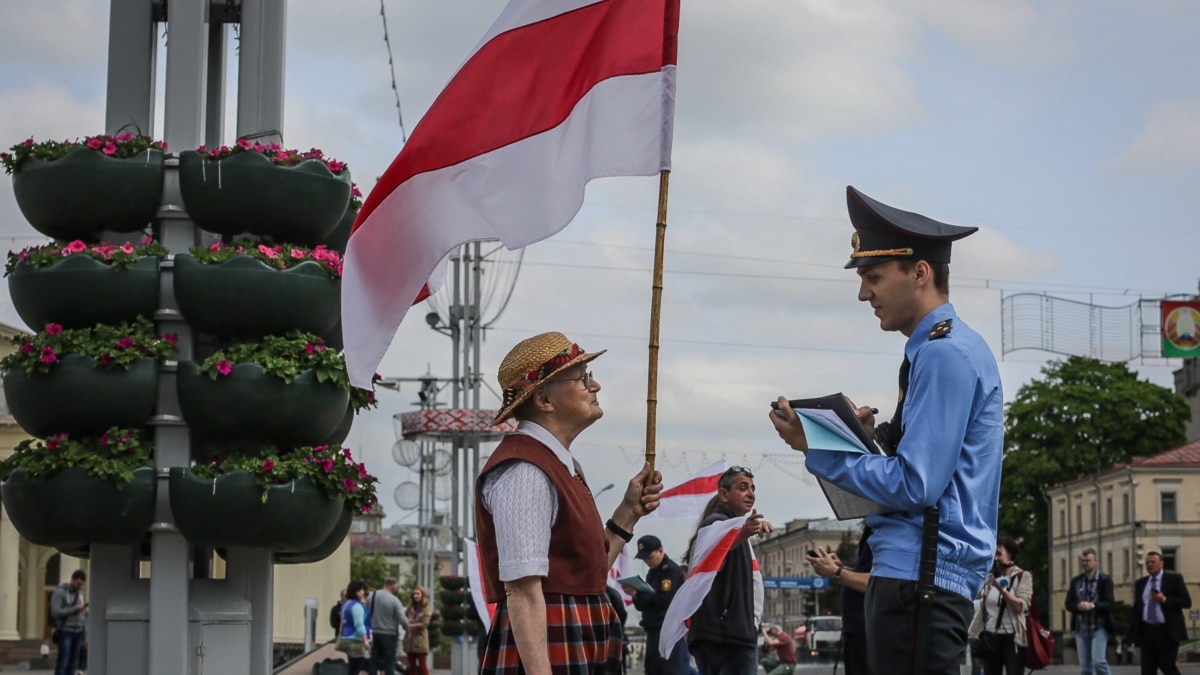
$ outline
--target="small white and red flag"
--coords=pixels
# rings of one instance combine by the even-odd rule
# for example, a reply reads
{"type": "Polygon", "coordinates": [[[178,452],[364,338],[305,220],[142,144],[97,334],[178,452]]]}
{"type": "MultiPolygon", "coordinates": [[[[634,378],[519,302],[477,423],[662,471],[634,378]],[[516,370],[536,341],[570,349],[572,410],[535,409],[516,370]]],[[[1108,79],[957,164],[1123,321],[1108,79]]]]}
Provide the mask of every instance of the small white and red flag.
{"type": "Polygon", "coordinates": [[[401,151],[367,197],[354,224],[346,252],[342,285],[342,326],[350,382],[366,388],[409,307],[430,294],[428,282],[443,258],[468,241],[500,239],[511,250],[548,238],[567,226],[582,205],[587,182],[599,177],[653,175],[670,168],[673,121],[679,0],[512,0],[423,117],[401,151]]]}
{"type": "Polygon", "coordinates": [[[490,631],[490,627],[496,610],[496,605],[486,601],[486,590],[481,572],[482,563],[476,542],[469,538],[464,538],[464,553],[467,564],[468,583],[472,599],[485,634],[490,631]]]}
{"type": "Polygon", "coordinates": [[[681,483],[665,490],[661,493],[659,507],[647,516],[643,517],[642,521],[653,519],[687,519],[699,521],[707,504],[717,494],[719,477],[728,469],[728,461],[723,458],[689,476],[681,483]]]}
{"type": "Polygon", "coordinates": [[[747,515],[713,523],[698,530],[694,543],[688,575],[677,591],[666,613],[661,629],[660,642],[657,648],[664,659],[668,658],[674,646],[686,633],[688,620],[700,606],[713,585],[714,579],[734,545],[739,532],[747,520],[747,515]]]}
{"type": "Polygon", "coordinates": [[[634,576],[633,557],[630,553],[637,545],[628,542],[623,548],[610,568],[607,581],[607,585],[619,591],[626,607],[633,605],[633,599],[624,590],[618,580],[634,576]]]}

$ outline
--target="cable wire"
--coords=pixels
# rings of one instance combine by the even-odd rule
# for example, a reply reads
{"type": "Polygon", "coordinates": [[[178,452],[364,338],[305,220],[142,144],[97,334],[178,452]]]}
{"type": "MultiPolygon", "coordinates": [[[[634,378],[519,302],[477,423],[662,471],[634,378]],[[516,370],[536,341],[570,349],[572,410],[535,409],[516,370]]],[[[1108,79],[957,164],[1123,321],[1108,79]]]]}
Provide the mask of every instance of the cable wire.
{"type": "Polygon", "coordinates": [[[402,134],[402,141],[406,143],[407,139],[406,130],[402,114],[401,103],[395,75],[394,59],[388,30],[385,6],[384,0],[380,0],[380,13],[383,29],[383,38],[387,49],[388,57],[388,62],[391,79],[391,87],[394,94],[399,124],[402,134]]]}

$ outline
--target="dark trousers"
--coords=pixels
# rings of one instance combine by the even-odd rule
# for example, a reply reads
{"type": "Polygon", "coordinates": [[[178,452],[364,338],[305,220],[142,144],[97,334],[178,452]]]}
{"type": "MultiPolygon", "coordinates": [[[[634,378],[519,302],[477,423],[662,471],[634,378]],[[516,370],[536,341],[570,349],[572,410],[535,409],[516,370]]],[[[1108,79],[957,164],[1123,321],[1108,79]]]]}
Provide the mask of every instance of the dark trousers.
{"type": "Polygon", "coordinates": [[[868,657],[873,673],[882,674],[908,675],[914,673],[913,650],[916,639],[925,640],[928,645],[926,674],[959,675],[959,661],[967,642],[967,628],[973,613],[973,603],[964,597],[938,588],[932,607],[928,635],[915,635],[917,601],[916,582],[871,576],[865,599],[868,657]]]}
{"type": "Polygon", "coordinates": [[[58,645],[58,650],[55,669],[55,675],[74,675],[78,669],[80,652],[85,639],[85,631],[69,631],[63,630],[58,645]]]}
{"type": "Polygon", "coordinates": [[[1015,646],[1015,636],[1011,634],[999,634],[1000,658],[994,661],[983,661],[984,675],[1023,675],[1025,670],[1025,647],[1015,646]]]}
{"type": "Polygon", "coordinates": [[[645,671],[646,675],[689,675],[691,670],[690,656],[685,639],[681,639],[675,644],[669,659],[664,660],[659,653],[659,645],[661,633],[661,627],[646,630],[645,671]]]}
{"type": "Polygon", "coordinates": [[[1139,644],[1141,652],[1141,675],[1154,675],[1159,670],[1166,675],[1179,675],[1180,672],[1176,664],[1178,654],[1179,644],[1170,637],[1166,624],[1152,624],[1142,623],[1139,644]]]}
{"type": "Polygon", "coordinates": [[[842,655],[844,675],[871,675],[867,654],[867,642],[866,635],[862,633],[849,633],[843,632],[842,637],[843,648],[842,655]]]}
{"type": "Polygon", "coordinates": [[[376,675],[381,669],[385,675],[395,675],[395,670],[398,641],[398,635],[374,632],[368,668],[369,675],[376,675]]]}
{"type": "Polygon", "coordinates": [[[758,675],[759,669],[755,647],[708,643],[689,644],[689,649],[696,660],[700,675],[758,675]]]}

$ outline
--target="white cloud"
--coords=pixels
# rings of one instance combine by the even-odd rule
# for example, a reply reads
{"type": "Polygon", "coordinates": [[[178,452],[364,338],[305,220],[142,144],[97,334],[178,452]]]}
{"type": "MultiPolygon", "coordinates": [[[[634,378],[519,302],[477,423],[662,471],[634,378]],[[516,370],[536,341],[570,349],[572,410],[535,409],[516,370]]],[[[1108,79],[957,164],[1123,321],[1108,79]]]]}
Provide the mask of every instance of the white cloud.
{"type": "Polygon", "coordinates": [[[1144,126],[1126,148],[1108,163],[1108,169],[1119,175],[1154,174],[1181,169],[1194,169],[1200,166],[1200,105],[1200,99],[1162,101],[1155,104],[1147,111],[1144,126]]]}

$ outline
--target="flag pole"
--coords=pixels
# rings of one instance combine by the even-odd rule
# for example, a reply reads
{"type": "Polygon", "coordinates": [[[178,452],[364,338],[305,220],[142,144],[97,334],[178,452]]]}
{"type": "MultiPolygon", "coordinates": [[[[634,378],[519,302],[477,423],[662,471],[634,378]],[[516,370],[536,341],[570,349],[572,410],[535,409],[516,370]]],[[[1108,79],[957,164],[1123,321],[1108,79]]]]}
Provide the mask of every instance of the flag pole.
{"type": "Polygon", "coordinates": [[[657,383],[659,340],[659,329],[663,283],[663,264],[667,218],[668,188],[670,170],[661,170],[660,180],[656,230],[650,321],[647,408],[645,460],[649,465],[650,471],[646,478],[646,485],[653,483],[656,454],[655,438],[656,432],[657,383]]]}

